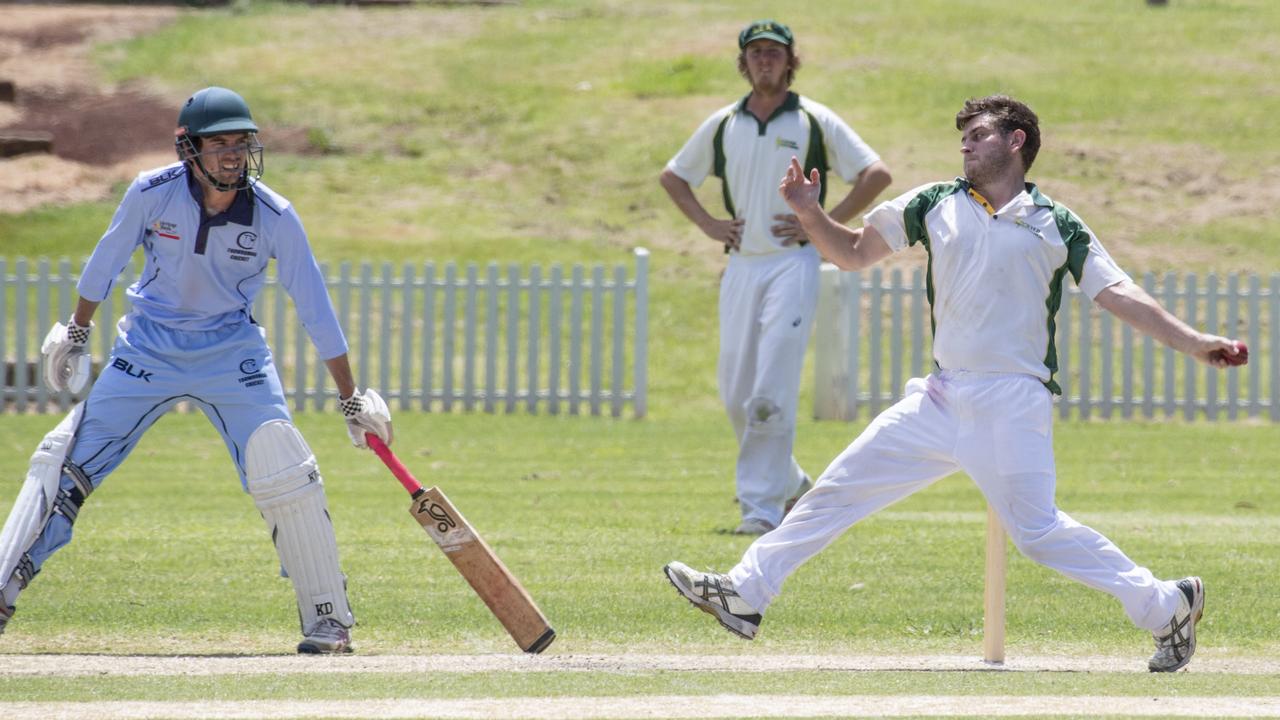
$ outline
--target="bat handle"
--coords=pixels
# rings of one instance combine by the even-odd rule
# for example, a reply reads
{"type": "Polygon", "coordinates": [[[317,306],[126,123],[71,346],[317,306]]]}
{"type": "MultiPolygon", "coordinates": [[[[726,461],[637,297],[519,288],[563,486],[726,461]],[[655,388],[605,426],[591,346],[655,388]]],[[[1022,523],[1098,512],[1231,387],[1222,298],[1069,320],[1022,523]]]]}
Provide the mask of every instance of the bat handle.
{"type": "Polygon", "coordinates": [[[422,485],[394,454],[386,444],[375,434],[366,432],[365,437],[366,441],[369,446],[410,494],[415,498],[423,492],[422,485]]]}

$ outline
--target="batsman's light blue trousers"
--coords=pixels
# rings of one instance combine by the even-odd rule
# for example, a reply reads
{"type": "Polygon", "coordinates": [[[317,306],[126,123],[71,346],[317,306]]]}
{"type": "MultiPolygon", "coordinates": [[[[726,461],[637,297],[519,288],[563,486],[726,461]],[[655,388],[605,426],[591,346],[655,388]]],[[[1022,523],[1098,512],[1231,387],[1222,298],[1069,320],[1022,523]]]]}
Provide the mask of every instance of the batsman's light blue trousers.
{"type": "MultiPolygon", "coordinates": [[[[261,424],[274,419],[291,419],[263,328],[247,321],[212,331],[194,332],[172,330],[137,315],[127,315],[119,322],[119,335],[112,352],[84,403],[84,413],[66,462],[78,467],[96,489],[125,459],[156,420],[179,402],[188,402],[200,408],[224,439],[243,488],[245,481],[245,450],[249,437],[261,424]]],[[[29,553],[36,571],[53,552],[71,541],[72,525],[64,516],[55,513],[29,553]]],[[[60,481],[63,489],[71,490],[74,481],[64,472],[60,481]]]]}

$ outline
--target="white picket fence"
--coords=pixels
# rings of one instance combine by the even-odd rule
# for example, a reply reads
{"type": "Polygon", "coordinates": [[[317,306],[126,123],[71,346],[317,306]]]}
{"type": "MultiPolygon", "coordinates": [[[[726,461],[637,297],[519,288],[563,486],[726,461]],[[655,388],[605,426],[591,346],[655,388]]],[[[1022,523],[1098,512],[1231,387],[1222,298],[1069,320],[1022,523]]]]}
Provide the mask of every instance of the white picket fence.
{"type": "MultiPolygon", "coordinates": [[[[426,263],[341,265],[335,273],[322,266],[344,332],[359,387],[376,387],[394,408],[433,411],[465,410],[621,416],[628,405],[636,418],[647,412],[648,250],[634,250],[630,278],[625,265],[564,266],[466,265],[426,263]]],[[[48,392],[42,381],[39,346],[50,324],[72,313],[76,279],[69,260],[0,260],[0,358],[5,360],[0,412],[64,411],[80,398],[48,392]]],[[[270,276],[252,314],[267,332],[284,388],[295,409],[331,407],[337,393],[281,286],[270,276]]],[[[98,309],[96,330],[91,340],[95,371],[108,356],[115,339],[114,320],[126,310],[123,292],[137,274],[130,267],[98,309]]]]}
{"type": "MultiPolygon", "coordinates": [[[[1280,422],[1280,365],[1273,356],[1280,340],[1280,274],[1264,279],[1254,275],[1207,276],[1147,273],[1137,280],[1155,299],[1194,327],[1247,342],[1251,358],[1245,367],[1219,370],[1203,365],[1139,333],[1093,304],[1068,279],[1057,321],[1058,381],[1064,393],[1056,400],[1060,416],[1067,417],[1209,419],[1265,418],[1280,422]]],[[[917,268],[906,281],[901,271],[844,272],[825,264],[821,274],[819,310],[815,322],[815,369],[814,416],[819,419],[856,419],[865,410],[872,416],[901,398],[906,379],[927,374],[933,368],[929,309],[923,272],[917,268]]]]}

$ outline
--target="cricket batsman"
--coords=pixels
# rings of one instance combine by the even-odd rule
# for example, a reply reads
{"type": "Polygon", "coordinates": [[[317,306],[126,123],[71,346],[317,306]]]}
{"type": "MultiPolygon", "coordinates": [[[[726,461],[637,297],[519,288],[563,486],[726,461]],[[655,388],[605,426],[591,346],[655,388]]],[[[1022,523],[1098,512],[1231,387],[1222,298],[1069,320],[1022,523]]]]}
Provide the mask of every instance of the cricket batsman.
{"type": "Polygon", "coordinates": [[[264,518],[286,576],[294,585],[303,637],[298,653],[350,653],[353,619],[317,460],[292,421],[264,331],[250,313],[271,261],[339,391],[339,406],[354,445],[366,448],[365,431],[391,443],[392,427],[388,406],[373,389],[357,390],[347,356],[347,345],[298,214],[290,202],[261,182],[263,149],[249,107],[240,95],[222,87],[209,87],[192,94],[179,113],[175,138],[178,162],[137,175],[78,279],[78,305],[66,324],[56,323],[43,343],[45,383],[54,391],[80,392],[91,376],[88,349],[95,311],[136,251],[142,250],[146,263],[138,280],[125,291],[132,307],[118,322],[118,340],[88,395],[44,438],[32,456],[26,479],[0,536],[0,633],[13,616],[17,599],[53,553],[71,540],[73,525],[89,497],[124,460],[155,421],[179,401],[199,407],[221,435],[245,489],[264,518]]]}

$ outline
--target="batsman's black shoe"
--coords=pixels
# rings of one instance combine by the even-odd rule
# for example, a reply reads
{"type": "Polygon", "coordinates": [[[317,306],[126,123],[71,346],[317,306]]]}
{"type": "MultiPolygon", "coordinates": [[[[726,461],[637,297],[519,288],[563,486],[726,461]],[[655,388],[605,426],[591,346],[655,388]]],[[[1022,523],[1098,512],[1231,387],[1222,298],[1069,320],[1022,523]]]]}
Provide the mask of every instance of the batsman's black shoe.
{"type": "Polygon", "coordinates": [[[15,611],[14,606],[5,606],[0,603],[0,633],[2,635],[8,622],[12,617],[15,611]]]}
{"type": "Polygon", "coordinates": [[[1156,651],[1149,661],[1149,671],[1154,672],[1174,672],[1186,666],[1196,649],[1195,627],[1202,616],[1205,599],[1204,585],[1200,577],[1189,577],[1177,582],[1177,586],[1180,592],[1178,607],[1167,627],[1153,633],[1155,639],[1156,651]]]}
{"type": "Polygon", "coordinates": [[[747,640],[754,639],[763,616],[739,596],[728,576],[719,574],[699,572],[678,561],[674,561],[664,566],[664,572],[676,590],[697,608],[714,616],[726,629],[747,640]]]}
{"type": "Polygon", "coordinates": [[[335,619],[326,617],[318,621],[306,635],[297,648],[298,654],[334,654],[349,653],[353,651],[349,629],[343,626],[335,619]]]}

